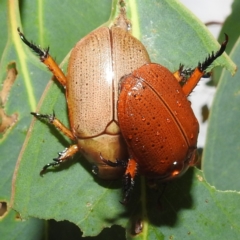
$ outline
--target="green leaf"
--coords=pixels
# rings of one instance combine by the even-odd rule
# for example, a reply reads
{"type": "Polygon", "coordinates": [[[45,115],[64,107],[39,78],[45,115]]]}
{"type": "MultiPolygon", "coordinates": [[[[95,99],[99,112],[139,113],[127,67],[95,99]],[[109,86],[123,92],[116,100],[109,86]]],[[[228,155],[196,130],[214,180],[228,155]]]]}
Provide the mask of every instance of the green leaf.
{"type": "Polygon", "coordinates": [[[6,26],[7,18],[7,2],[5,1],[0,1],[0,10],[1,8],[0,15],[0,26],[1,32],[0,49],[0,56],[2,56],[3,52],[3,50],[5,46],[7,39],[7,24],[6,26]]]}
{"type": "MultiPolygon", "coordinates": [[[[196,67],[199,61],[204,61],[208,54],[219,49],[219,45],[203,23],[187,9],[177,1],[166,0],[162,1],[156,0],[151,2],[142,0],[143,1],[138,1],[135,8],[130,8],[130,12],[135,11],[136,18],[134,18],[133,25],[133,34],[140,38],[146,47],[150,55],[152,62],[156,62],[162,64],[172,71],[178,70],[180,62],[186,67],[196,67]],[[134,25],[139,26],[139,30],[135,30],[134,25]],[[136,23],[135,21],[140,21],[136,23]]],[[[225,66],[232,74],[236,71],[236,67],[226,54],[225,54],[213,63],[211,67],[218,66],[225,66]]],[[[129,6],[132,7],[132,3],[137,1],[130,1],[129,6]]],[[[220,41],[224,42],[224,36],[220,41]]]]}
{"type": "MultiPolygon", "coordinates": [[[[216,95],[212,107],[210,115],[206,147],[204,151],[203,168],[206,178],[210,184],[215,186],[217,189],[226,190],[233,190],[240,191],[239,172],[240,144],[238,130],[239,129],[238,120],[240,112],[239,109],[240,99],[239,95],[240,87],[240,75],[239,71],[232,77],[228,72],[224,70],[221,76],[216,95]]],[[[230,55],[238,66],[240,63],[240,39],[238,39],[230,55]]]]}
{"type": "MultiPolygon", "coordinates": [[[[30,120],[26,117],[31,107],[35,109],[36,105],[32,106],[25,100],[33,94],[33,88],[29,92],[29,83],[26,81],[30,79],[24,79],[22,74],[23,66],[27,67],[30,73],[34,73],[36,68],[34,65],[34,60],[37,66],[39,62],[35,59],[31,61],[29,57],[25,64],[20,64],[19,57],[20,51],[18,51],[17,46],[18,38],[15,26],[20,24],[17,1],[1,1],[0,4],[0,23],[1,28],[0,51],[1,56],[0,65],[0,80],[1,84],[0,95],[0,166],[0,193],[1,231],[1,238],[6,239],[42,239],[43,235],[44,221],[37,219],[31,219],[27,222],[21,222],[17,213],[10,208],[11,186],[13,173],[18,156],[22,145],[25,139],[30,120]],[[8,26],[5,22],[8,17],[8,26]],[[6,209],[5,209],[1,206],[6,206],[6,209]]],[[[37,91],[34,90],[36,99],[39,99],[42,92],[45,86],[39,82],[34,85],[34,88],[39,90],[37,91]]],[[[46,75],[46,71],[43,71],[39,74],[31,74],[35,77],[45,77],[49,76],[49,72],[46,75]]]]}
{"type": "Polygon", "coordinates": [[[24,240],[29,239],[42,240],[44,236],[45,232],[45,222],[41,220],[37,219],[32,219],[32,218],[27,221],[21,221],[20,216],[17,215],[15,211],[11,210],[10,210],[7,215],[0,219],[0,225],[1,239],[7,240],[14,239],[24,240]]]}
{"type": "MultiPolygon", "coordinates": [[[[239,13],[240,9],[240,3],[238,0],[234,0],[232,6],[232,11],[230,15],[228,16],[223,25],[221,31],[219,35],[219,40],[221,41],[222,38],[224,38],[224,33],[228,34],[229,36],[229,43],[226,49],[226,53],[229,54],[234,46],[239,37],[240,29],[240,17],[239,13]]],[[[213,80],[216,85],[219,81],[220,77],[222,73],[222,68],[220,68],[218,67],[214,69],[213,74],[213,80]]]]}
{"type": "MultiPolygon", "coordinates": [[[[30,220],[26,222],[15,221],[12,217],[8,218],[10,211],[11,184],[15,165],[27,133],[31,120],[30,112],[36,110],[36,106],[51,76],[50,72],[40,63],[38,58],[26,47],[22,43],[17,32],[17,27],[29,31],[30,36],[33,32],[34,37],[36,33],[42,36],[38,31],[41,25],[44,29],[47,24],[53,29],[55,24],[59,26],[62,21],[62,16],[56,11],[53,18],[51,9],[55,9],[55,3],[60,11],[72,16],[66,9],[66,5],[62,4],[62,0],[44,4],[44,12],[48,11],[43,24],[39,8],[34,1],[21,1],[20,7],[17,0],[0,1],[0,24],[1,28],[0,51],[1,56],[0,69],[0,95],[0,156],[0,202],[6,202],[8,211],[2,218],[2,226],[6,232],[11,232],[14,228],[18,229],[22,226],[23,232],[15,230],[19,239],[28,239],[32,237],[26,229],[30,229],[39,222],[40,233],[42,230],[42,225],[45,221],[30,220]],[[13,65],[17,72],[15,75],[16,79],[9,89],[2,87],[6,85],[9,74],[9,69],[13,65]],[[14,121],[6,122],[7,117],[13,117],[14,121]],[[20,22],[19,6],[23,16],[20,22]],[[8,22],[6,25],[6,18],[8,22]]],[[[68,32],[72,32],[76,39],[66,38],[66,43],[72,43],[72,46],[68,45],[63,46],[59,40],[57,35],[51,33],[47,35],[53,38],[51,41],[56,43],[59,50],[59,63],[65,54],[66,55],[77,40],[88,32],[95,28],[102,22],[106,21],[109,15],[110,5],[110,1],[106,1],[102,9],[106,9],[109,8],[109,11],[96,14],[93,12],[101,10],[98,6],[104,1],[98,1],[98,4],[94,5],[90,13],[96,15],[96,20],[90,23],[89,19],[92,16],[77,16],[73,19],[68,19],[68,23],[79,26],[78,23],[88,21],[84,28],[85,32],[81,34],[70,29],[64,30],[65,24],[61,30],[62,33],[72,35],[68,32]]],[[[78,2],[78,9],[75,5],[72,10],[76,12],[80,7],[81,2],[78,2]]],[[[92,3],[86,3],[84,8],[90,9],[92,3]]],[[[67,1],[66,4],[70,4],[75,1],[67,1]]],[[[41,238],[40,234],[33,239],[41,238]]],[[[39,0],[39,5],[43,2],[39,0]]]]}
{"type": "MultiPolygon", "coordinates": [[[[130,204],[126,208],[117,202],[121,199],[121,181],[104,181],[92,175],[90,164],[78,154],[73,160],[47,173],[43,178],[39,177],[39,172],[43,166],[57,156],[58,152],[69,146],[69,142],[52,127],[48,126],[42,122],[33,120],[30,129],[26,132],[32,118],[28,112],[37,110],[42,113],[50,113],[54,110],[58,118],[67,125],[67,109],[63,89],[50,80],[43,94],[42,93],[50,77],[50,73],[20,40],[16,31],[17,26],[21,27],[27,38],[44,47],[50,46],[50,52],[60,62],[68,53],[78,40],[95,28],[106,22],[110,13],[111,5],[109,0],[87,1],[72,1],[36,2],[28,0],[21,1],[21,22],[18,10],[17,1],[9,1],[9,18],[8,41],[1,59],[1,81],[5,80],[7,64],[11,61],[15,61],[18,73],[16,81],[11,90],[8,101],[4,108],[8,114],[17,112],[19,117],[17,123],[5,133],[0,146],[2,162],[1,173],[7,171],[5,166],[9,166],[7,173],[8,179],[11,179],[17,156],[18,160],[13,178],[12,199],[12,206],[20,213],[22,218],[35,217],[41,219],[67,220],[79,226],[85,236],[96,236],[102,229],[114,225],[119,225],[127,229],[127,237],[131,239],[130,229],[139,218],[143,223],[143,232],[134,238],[147,239],[158,239],[175,236],[181,239],[191,236],[196,239],[200,235],[206,238],[215,234],[211,239],[227,234],[234,237],[239,233],[238,224],[239,220],[231,208],[236,207],[239,200],[239,195],[235,193],[218,193],[203,181],[198,181],[201,174],[197,170],[188,172],[183,178],[170,184],[162,200],[164,209],[157,212],[157,193],[145,188],[145,180],[137,181],[130,204]],[[231,199],[231,205],[225,203],[231,199]],[[225,211],[220,211],[223,205],[225,211]],[[212,215],[208,218],[210,210],[212,215]],[[234,223],[230,229],[230,223],[234,223]],[[211,203],[207,204],[206,199],[211,203]]],[[[150,2],[145,0],[133,1],[127,1],[128,15],[131,19],[133,27],[133,34],[140,39],[145,45],[153,62],[161,63],[173,71],[177,70],[181,62],[187,67],[194,67],[210,53],[219,49],[219,45],[213,38],[202,23],[176,1],[156,0],[150,2]]],[[[212,65],[224,65],[232,74],[235,70],[235,65],[225,54],[212,65]]],[[[10,181],[5,181],[6,196],[10,196],[10,181]]],[[[65,70],[67,58],[62,64],[65,70]]]]}

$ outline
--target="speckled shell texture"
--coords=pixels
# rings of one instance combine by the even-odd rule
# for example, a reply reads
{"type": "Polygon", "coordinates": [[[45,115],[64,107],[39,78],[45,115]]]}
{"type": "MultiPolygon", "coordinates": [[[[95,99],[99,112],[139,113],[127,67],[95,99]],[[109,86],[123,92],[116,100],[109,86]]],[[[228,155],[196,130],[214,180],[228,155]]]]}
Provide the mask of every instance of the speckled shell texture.
{"type": "Polygon", "coordinates": [[[182,173],[187,169],[196,148],[199,126],[198,122],[191,108],[191,104],[186,97],[183,92],[180,85],[170,71],[161,65],[155,64],[147,64],[136,70],[122,81],[122,89],[119,97],[118,110],[118,117],[121,130],[134,159],[138,162],[141,173],[149,177],[156,177],[162,179],[170,179],[182,173]]]}
{"type": "Polygon", "coordinates": [[[119,79],[125,75],[130,73],[134,70],[146,63],[150,62],[148,55],[143,45],[135,38],[123,29],[118,27],[108,28],[103,27],[94,31],[78,42],[72,51],[69,62],[67,80],[67,96],[71,128],[78,137],[82,138],[95,136],[104,133],[106,126],[113,120],[117,121],[116,105],[118,97],[118,87],[119,79]]]}

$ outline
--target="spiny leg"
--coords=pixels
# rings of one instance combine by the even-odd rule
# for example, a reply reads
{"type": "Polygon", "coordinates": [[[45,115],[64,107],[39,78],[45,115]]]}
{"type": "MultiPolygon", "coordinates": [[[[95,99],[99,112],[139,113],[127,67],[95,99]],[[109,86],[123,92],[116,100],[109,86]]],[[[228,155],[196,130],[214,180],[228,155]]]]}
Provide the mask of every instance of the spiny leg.
{"type": "MultiPolygon", "coordinates": [[[[196,69],[187,68],[189,69],[184,69],[184,65],[180,64],[179,69],[175,72],[173,74],[178,82],[179,82],[181,86],[183,86],[194,71],[196,69]]],[[[211,72],[205,72],[203,76],[201,77],[204,78],[209,78],[211,76],[211,72]]]]}
{"type": "Polygon", "coordinates": [[[114,162],[113,162],[109,160],[104,158],[101,154],[100,152],[100,159],[107,165],[113,167],[122,167],[126,168],[127,166],[127,162],[123,160],[118,160],[118,159],[114,162]]]}
{"type": "Polygon", "coordinates": [[[49,47],[45,49],[42,49],[36,45],[26,39],[24,35],[20,30],[20,28],[17,29],[17,30],[22,41],[40,57],[41,62],[43,62],[49,69],[53,74],[58,82],[64,87],[66,86],[66,84],[67,80],[65,75],[59,67],[57,63],[55,61],[49,54],[49,47]]]}
{"type": "Polygon", "coordinates": [[[184,69],[180,74],[181,75],[188,75],[190,72],[190,76],[184,84],[182,88],[182,89],[186,96],[188,96],[196,86],[202,77],[208,75],[208,74],[206,71],[209,66],[219,57],[222,55],[226,48],[228,41],[228,35],[225,34],[225,40],[221,45],[220,49],[216,53],[212,52],[205,60],[205,61],[201,63],[199,62],[198,66],[193,70],[187,69],[184,73],[184,69]]]}
{"type": "Polygon", "coordinates": [[[188,96],[192,91],[200,80],[202,78],[207,78],[211,76],[211,73],[205,71],[219,56],[221,56],[225,49],[228,42],[228,37],[225,33],[225,40],[221,45],[220,50],[215,53],[215,55],[213,51],[212,54],[207,57],[203,63],[199,63],[197,67],[195,69],[187,68],[189,69],[184,69],[184,65],[180,64],[179,69],[175,72],[173,74],[178,82],[183,86],[183,90],[186,96],[188,96]]]}
{"type": "Polygon", "coordinates": [[[131,158],[130,158],[128,162],[127,168],[123,177],[123,190],[124,196],[123,201],[120,202],[123,204],[127,204],[130,198],[132,190],[134,186],[134,179],[137,173],[137,170],[138,166],[135,160],[131,158]]]}
{"type": "MultiPolygon", "coordinates": [[[[57,64],[49,54],[49,48],[45,49],[42,49],[34,44],[28,41],[20,30],[19,27],[17,30],[22,41],[40,57],[40,59],[49,69],[54,75],[57,81],[65,87],[67,81],[66,77],[62,71],[57,64]]],[[[38,118],[44,118],[46,119],[57,128],[65,135],[69,138],[74,141],[76,139],[75,138],[71,131],[65,126],[57,119],[55,118],[55,114],[50,115],[46,115],[32,112],[31,114],[38,118]]],[[[42,175],[45,171],[45,170],[51,166],[55,166],[58,165],[67,159],[75,154],[79,149],[77,145],[73,145],[58,154],[58,157],[53,159],[55,161],[44,166],[40,173],[42,175]]]]}
{"type": "MultiPolygon", "coordinates": [[[[67,148],[63,151],[59,153],[58,152],[58,157],[53,159],[55,161],[44,166],[40,173],[41,176],[46,170],[48,168],[52,166],[56,166],[61,164],[61,163],[69,158],[79,151],[78,145],[74,144],[67,148]]],[[[74,141],[75,139],[75,138],[71,131],[65,126],[56,118],[54,113],[51,115],[50,113],[49,115],[36,113],[35,112],[31,112],[31,114],[38,118],[47,120],[63,133],[66,136],[70,139],[74,141]]]]}
{"type": "Polygon", "coordinates": [[[52,124],[58,129],[66,136],[73,141],[77,140],[76,139],[72,132],[61,122],[55,117],[55,113],[53,111],[53,114],[42,114],[34,112],[31,112],[32,115],[39,119],[44,119],[48,120],[48,122],[52,124]]]}
{"type": "Polygon", "coordinates": [[[60,165],[60,164],[71,157],[76,153],[80,150],[79,149],[77,145],[75,144],[73,145],[72,145],[68,148],[67,148],[61,152],[58,153],[58,157],[53,159],[55,161],[50,163],[49,163],[44,166],[40,172],[41,177],[49,167],[54,166],[60,165]]]}
{"type": "Polygon", "coordinates": [[[112,167],[117,167],[121,166],[126,167],[125,173],[123,177],[123,191],[124,197],[122,201],[119,202],[123,204],[124,205],[126,205],[128,202],[130,198],[131,192],[134,186],[134,179],[136,175],[137,171],[137,164],[135,160],[131,158],[127,162],[120,160],[116,160],[116,162],[114,162],[104,159],[100,154],[100,158],[101,158],[103,162],[112,167]]]}

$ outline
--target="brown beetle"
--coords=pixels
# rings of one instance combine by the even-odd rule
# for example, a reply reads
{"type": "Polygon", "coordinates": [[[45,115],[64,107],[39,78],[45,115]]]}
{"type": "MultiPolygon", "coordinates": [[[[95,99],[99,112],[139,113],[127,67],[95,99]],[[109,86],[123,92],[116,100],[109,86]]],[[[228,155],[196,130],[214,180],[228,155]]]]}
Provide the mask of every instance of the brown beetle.
{"type": "Polygon", "coordinates": [[[136,70],[131,74],[122,78],[118,103],[118,119],[121,132],[128,146],[129,152],[129,160],[127,166],[125,161],[118,160],[114,164],[110,161],[103,159],[103,161],[113,167],[126,165],[126,169],[124,177],[124,198],[123,203],[127,202],[132,188],[134,184],[134,178],[138,170],[143,175],[150,179],[158,179],[161,181],[166,181],[180,176],[191,166],[195,165],[197,159],[196,152],[196,148],[199,129],[199,124],[192,110],[191,105],[187,98],[201,78],[206,74],[206,70],[212,63],[217,58],[224,52],[228,41],[228,36],[225,35],[226,39],[222,44],[220,50],[214,54],[209,55],[203,63],[201,63],[194,69],[183,70],[183,65],[177,72],[173,74],[166,68],[158,64],[146,64],[136,70]],[[191,75],[188,79],[186,75],[191,75]]]}
{"type": "Polygon", "coordinates": [[[47,66],[61,84],[66,90],[66,96],[68,107],[68,113],[71,130],[66,127],[53,115],[48,115],[36,113],[31,113],[38,118],[45,118],[73,141],[76,143],[60,153],[58,157],[52,162],[43,167],[41,174],[49,167],[58,165],[72,156],[78,151],[81,151],[86,158],[93,164],[93,172],[103,179],[116,179],[123,175],[124,171],[124,166],[113,169],[101,160],[100,154],[105,158],[114,160],[119,159],[128,159],[128,154],[126,144],[123,138],[118,124],[117,115],[118,84],[121,77],[130,73],[134,70],[145,64],[150,62],[148,54],[142,43],[131,35],[129,31],[129,23],[125,16],[125,9],[120,7],[120,13],[114,24],[111,28],[103,27],[97,29],[89,34],[78,42],[72,50],[69,60],[67,75],[65,76],[63,72],[49,54],[49,49],[44,50],[29,42],[22,33],[18,30],[20,36],[23,42],[33,50],[39,56],[41,61],[47,66]]]}

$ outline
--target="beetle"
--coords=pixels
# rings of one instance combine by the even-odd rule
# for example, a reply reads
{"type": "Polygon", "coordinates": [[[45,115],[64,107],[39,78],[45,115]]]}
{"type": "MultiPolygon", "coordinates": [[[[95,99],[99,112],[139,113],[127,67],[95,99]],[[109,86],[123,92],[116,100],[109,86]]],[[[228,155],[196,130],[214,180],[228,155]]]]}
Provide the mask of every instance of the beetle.
{"type": "Polygon", "coordinates": [[[55,114],[42,114],[34,112],[30,113],[35,117],[47,120],[75,143],[63,151],[59,153],[58,157],[53,159],[54,162],[45,165],[40,173],[42,175],[51,166],[56,166],[67,160],[77,152],[80,151],[89,162],[93,164],[93,172],[103,179],[116,179],[122,176],[124,172],[124,167],[120,166],[114,169],[102,161],[100,154],[105,158],[114,160],[117,159],[128,159],[128,154],[126,144],[123,138],[118,124],[117,115],[118,83],[121,77],[130,73],[134,70],[147,63],[151,62],[147,51],[141,42],[131,35],[130,30],[130,24],[126,17],[125,7],[120,7],[120,12],[111,28],[101,27],[90,33],[78,42],[72,50],[69,59],[67,74],[66,76],[49,54],[49,48],[42,49],[27,40],[23,33],[18,30],[21,40],[36,53],[53,74],[58,82],[65,88],[68,108],[68,116],[70,125],[70,129],[63,125],[55,116],[55,114]]]}
{"type": "Polygon", "coordinates": [[[118,120],[121,132],[127,144],[129,153],[129,162],[119,160],[114,163],[102,157],[104,162],[110,166],[115,167],[123,165],[126,169],[124,176],[124,198],[122,202],[124,204],[128,202],[131,191],[134,185],[134,178],[137,172],[152,180],[158,179],[162,182],[174,179],[182,175],[190,166],[194,166],[197,162],[197,141],[199,129],[199,125],[187,97],[192,91],[203,76],[208,76],[207,69],[213,62],[217,58],[224,52],[228,41],[228,37],[225,33],[225,40],[221,45],[220,50],[208,56],[205,61],[201,63],[194,69],[183,70],[182,64],[179,70],[173,74],[168,69],[161,65],[153,63],[146,64],[135,70],[130,74],[122,78],[120,82],[120,91],[118,101],[118,120]]]}
{"type": "Polygon", "coordinates": [[[184,69],[182,64],[177,72],[172,73],[166,68],[158,64],[151,63],[147,52],[142,43],[131,35],[129,31],[130,24],[126,18],[124,6],[122,7],[120,13],[113,26],[109,28],[103,27],[97,29],[79,41],[71,52],[66,76],[49,54],[49,48],[42,49],[27,40],[19,28],[18,30],[21,40],[36,53],[54,75],[56,79],[66,90],[70,130],[52,114],[31,113],[36,117],[46,119],[61,131],[75,143],[60,153],[54,161],[44,166],[40,173],[42,175],[49,167],[58,165],[65,161],[79,151],[93,164],[93,172],[103,179],[116,179],[124,175],[124,198],[122,203],[127,203],[134,184],[134,179],[137,171],[149,178],[159,179],[165,181],[173,179],[183,174],[190,166],[195,164],[196,158],[196,149],[199,125],[187,98],[201,78],[206,74],[207,69],[225,50],[228,40],[227,35],[219,51],[210,55],[194,69],[184,69]]]}

